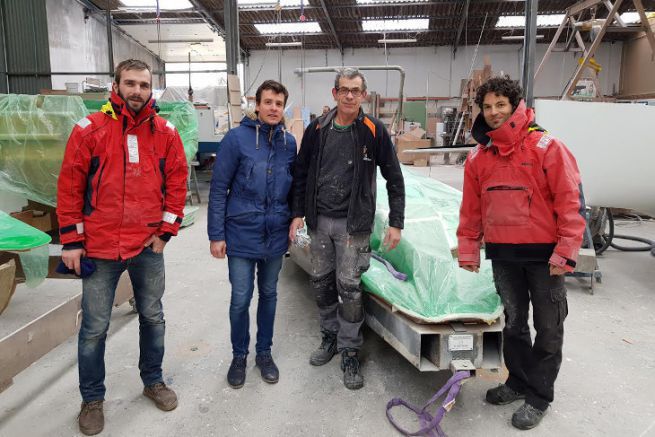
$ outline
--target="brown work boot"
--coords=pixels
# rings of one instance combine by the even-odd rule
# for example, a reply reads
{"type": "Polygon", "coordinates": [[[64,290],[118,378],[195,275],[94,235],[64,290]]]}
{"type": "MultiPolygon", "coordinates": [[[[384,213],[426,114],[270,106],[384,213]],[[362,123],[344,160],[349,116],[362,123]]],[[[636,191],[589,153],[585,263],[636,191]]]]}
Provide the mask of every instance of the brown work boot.
{"type": "Polygon", "coordinates": [[[78,416],[78,424],[81,432],[86,435],[95,435],[99,433],[104,429],[103,400],[94,400],[96,401],[84,402],[82,403],[80,412],[78,416]]]}
{"type": "Polygon", "coordinates": [[[176,408],[178,404],[176,395],[174,391],[166,386],[162,381],[146,387],[144,387],[143,394],[147,397],[153,400],[157,407],[164,411],[170,411],[176,408]]]}

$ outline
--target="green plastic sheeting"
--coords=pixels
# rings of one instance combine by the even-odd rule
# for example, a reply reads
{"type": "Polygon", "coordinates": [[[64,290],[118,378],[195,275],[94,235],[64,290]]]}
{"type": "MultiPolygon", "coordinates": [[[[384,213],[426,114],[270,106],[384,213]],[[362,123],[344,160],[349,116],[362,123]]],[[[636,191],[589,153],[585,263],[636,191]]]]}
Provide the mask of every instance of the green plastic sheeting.
{"type": "Polygon", "coordinates": [[[416,174],[404,167],[406,194],[406,219],[401,241],[396,249],[386,252],[380,247],[388,221],[388,201],[384,179],[377,177],[377,207],[374,230],[371,239],[371,250],[379,254],[393,265],[395,269],[408,275],[407,281],[401,281],[393,277],[382,263],[372,259],[370,269],[361,277],[366,291],[381,297],[402,312],[429,323],[437,323],[455,320],[476,320],[491,321],[499,318],[503,308],[494,286],[490,262],[483,261],[478,275],[459,268],[457,259],[453,255],[457,245],[456,233],[461,199],[461,192],[433,179],[416,174]]]}
{"type": "MultiPolygon", "coordinates": [[[[185,153],[188,163],[195,159],[198,148],[198,120],[196,111],[191,102],[156,102],[159,109],[158,115],[169,121],[176,127],[184,145],[185,153]]],[[[84,100],[84,104],[90,113],[97,112],[107,102],[100,100],[84,100]]]]}
{"type": "Polygon", "coordinates": [[[67,141],[74,124],[88,114],[79,96],[57,96],[0,94],[0,190],[9,191],[38,202],[52,206],[56,205],[57,180],[67,141]]]}
{"type": "MultiPolygon", "coordinates": [[[[91,113],[97,111],[107,101],[84,101],[78,96],[0,94],[0,190],[12,192],[31,200],[52,206],[56,206],[57,181],[67,141],[74,124],[91,113]]],[[[186,157],[188,162],[194,159],[198,146],[198,122],[195,109],[190,102],[165,102],[160,104],[160,115],[175,125],[183,141],[186,157]]]]}
{"type": "Polygon", "coordinates": [[[26,277],[26,285],[33,288],[39,285],[46,278],[48,271],[48,260],[49,256],[48,243],[52,240],[49,235],[12,217],[4,212],[0,211],[0,251],[17,251],[26,277]]]}

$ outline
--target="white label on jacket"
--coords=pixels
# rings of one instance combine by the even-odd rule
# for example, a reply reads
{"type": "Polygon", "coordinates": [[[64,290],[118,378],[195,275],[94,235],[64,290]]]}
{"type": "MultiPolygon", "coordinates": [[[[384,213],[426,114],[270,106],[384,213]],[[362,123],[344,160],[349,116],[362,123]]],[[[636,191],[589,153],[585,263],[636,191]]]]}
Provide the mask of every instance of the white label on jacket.
{"type": "Polygon", "coordinates": [[[75,123],[83,129],[90,125],[91,123],[91,121],[87,118],[86,117],[75,123]]]}
{"type": "Polygon", "coordinates": [[[166,124],[167,127],[172,130],[175,130],[175,126],[169,121],[167,121],[166,124]]]}
{"type": "Polygon", "coordinates": [[[162,220],[165,222],[172,224],[174,224],[176,219],[177,219],[177,215],[167,211],[166,210],[163,214],[162,220]]]}
{"type": "Polygon", "coordinates": [[[547,148],[550,143],[552,139],[552,138],[550,135],[546,134],[544,134],[541,138],[537,145],[537,147],[544,149],[547,148]]]}
{"type": "Polygon", "coordinates": [[[139,163],[138,141],[136,135],[128,135],[127,137],[128,155],[130,163],[139,163]]]}
{"type": "Polygon", "coordinates": [[[76,230],[78,234],[84,234],[84,223],[82,222],[76,224],[76,230]]]}

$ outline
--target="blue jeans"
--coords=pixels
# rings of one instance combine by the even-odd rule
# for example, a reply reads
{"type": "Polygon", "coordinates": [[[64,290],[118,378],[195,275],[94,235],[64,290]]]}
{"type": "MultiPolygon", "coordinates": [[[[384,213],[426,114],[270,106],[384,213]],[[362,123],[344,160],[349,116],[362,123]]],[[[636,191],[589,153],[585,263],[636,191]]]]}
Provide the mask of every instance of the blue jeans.
{"type": "Polygon", "coordinates": [[[136,307],[139,314],[140,348],[139,368],[142,381],[145,386],[163,381],[161,365],[163,361],[165,325],[161,300],[165,286],[165,274],[163,254],[156,254],[150,248],[146,248],[138,255],[128,260],[115,260],[94,259],[96,270],[91,276],[83,279],[82,322],[78,339],[78,361],[80,388],[83,401],[104,400],[105,390],[105,365],[104,361],[105,345],[117,283],[122,273],[127,269],[133,287],[136,307]]]}
{"type": "Polygon", "coordinates": [[[229,277],[232,287],[230,309],[231,339],[234,356],[246,357],[250,340],[249,327],[250,323],[249,314],[249,306],[253,295],[255,267],[257,267],[257,282],[259,293],[257,313],[257,335],[256,354],[270,353],[272,344],[273,330],[277,299],[277,287],[278,275],[281,269],[283,256],[264,259],[250,259],[232,256],[228,256],[229,277]]]}

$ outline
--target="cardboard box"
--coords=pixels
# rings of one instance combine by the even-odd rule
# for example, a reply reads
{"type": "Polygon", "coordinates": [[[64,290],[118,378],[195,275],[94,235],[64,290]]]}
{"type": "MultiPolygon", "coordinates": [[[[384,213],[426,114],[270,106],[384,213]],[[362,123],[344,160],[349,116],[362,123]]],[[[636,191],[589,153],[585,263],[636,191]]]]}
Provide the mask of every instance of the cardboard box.
{"type": "Polygon", "coordinates": [[[431,147],[431,139],[413,139],[409,138],[405,135],[402,135],[397,138],[396,147],[397,155],[400,162],[406,164],[411,164],[422,156],[415,154],[404,153],[404,151],[412,149],[416,149],[427,148],[431,147]]]}

